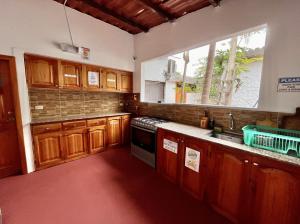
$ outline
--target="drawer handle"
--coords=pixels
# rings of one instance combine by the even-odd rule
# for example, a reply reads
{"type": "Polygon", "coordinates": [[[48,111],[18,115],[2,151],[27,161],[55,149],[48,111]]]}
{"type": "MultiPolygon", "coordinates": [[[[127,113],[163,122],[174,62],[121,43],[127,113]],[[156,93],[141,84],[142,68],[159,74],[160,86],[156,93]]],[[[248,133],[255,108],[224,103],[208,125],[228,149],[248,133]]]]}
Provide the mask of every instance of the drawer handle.
{"type": "Polygon", "coordinates": [[[248,163],[250,161],[246,160],[245,159],[244,163],[248,163]]]}
{"type": "Polygon", "coordinates": [[[259,166],[259,164],[254,162],[253,165],[255,166],[259,166]]]}
{"type": "Polygon", "coordinates": [[[46,126],[45,130],[51,130],[51,128],[47,127],[46,126]]]}

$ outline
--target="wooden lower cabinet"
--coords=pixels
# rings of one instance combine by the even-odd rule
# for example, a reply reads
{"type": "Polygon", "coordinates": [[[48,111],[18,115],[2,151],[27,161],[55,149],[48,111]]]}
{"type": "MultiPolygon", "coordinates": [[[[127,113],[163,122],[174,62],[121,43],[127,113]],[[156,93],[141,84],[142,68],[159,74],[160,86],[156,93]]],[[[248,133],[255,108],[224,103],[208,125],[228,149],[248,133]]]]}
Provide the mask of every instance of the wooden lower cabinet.
{"type": "Polygon", "coordinates": [[[181,176],[182,158],[182,149],[181,144],[182,138],[181,140],[181,135],[161,129],[158,129],[157,136],[157,163],[156,161],[157,170],[160,174],[169,180],[174,183],[179,183],[180,181],[181,176]],[[173,147],[173,150],[170,148],[173,147]]]}
{"type": "Polygon", "coordinates": [[[247,193],[248,181],[250,158],[247,154],[236,152],[232,153],[230,150],[220,146],[212,146],[212,150],[210,153],[210,165],[209,178],[207,190],[208,194],[208,199],[213,208],[233,222],[238,224],[243,218],[243,214],[245,210],[244,206],[246,206],[247,193]]]}
{"type": "Polygon", "coordinates": [[[37,168],[47,167],[59,164],[63,162],[64,160],[63,149],[62,138],[62,134],[59,132],[50,132],[52,133],[39,134],[35,135],[33,139],[34,143],[36,164],[37,168]]]}
{"type": "Polygon", "coordinates": [[[89,128],[88,134],[89,142],[89,152],[92,153],[96,153],[105,149],[106,145],[107,134],[106,129],[106,125],[102,125],[102,126],[93,127],[89,128]]]}
{"type": "Polygon", "coordinates": [[[107,119],[107,129],[108,135],[107,133],[108,140],[108,144],[107,142],[108,147],[110,147],[117,146],[122,144],[122,128],[121,117],[112,117],[107,119]]]}
{"type": "Polygon", "coordinates": [[[263,224],[267,223],[278,224],[300,224],[300,175],[299,168],[294,167],[284,164],[265,159],[255,158],[252,163],[251,176],[251,207],[248,219],[252,223],[263,224]]]}
{"type": "Polygon", "coordinates": [[[64,144],[65,158],[68,159],[72,159],[87,154],[87,135],[86,137],[87,130],[84,128],[80,129],[78,129],[66,131],[65,130],[63,138],[64,144]]]}

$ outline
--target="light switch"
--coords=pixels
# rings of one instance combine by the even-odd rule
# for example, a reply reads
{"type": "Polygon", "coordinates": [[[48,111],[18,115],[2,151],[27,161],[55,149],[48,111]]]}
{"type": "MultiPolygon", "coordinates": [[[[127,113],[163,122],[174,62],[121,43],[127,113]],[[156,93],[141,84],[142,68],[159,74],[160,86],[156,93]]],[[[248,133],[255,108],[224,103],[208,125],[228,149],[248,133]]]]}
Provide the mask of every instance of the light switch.
{"type": "Polygon", "coordinates": [[[35,110],[43,110],[43,105],[37,105],[36,107],[35,105],[35,110]]]}

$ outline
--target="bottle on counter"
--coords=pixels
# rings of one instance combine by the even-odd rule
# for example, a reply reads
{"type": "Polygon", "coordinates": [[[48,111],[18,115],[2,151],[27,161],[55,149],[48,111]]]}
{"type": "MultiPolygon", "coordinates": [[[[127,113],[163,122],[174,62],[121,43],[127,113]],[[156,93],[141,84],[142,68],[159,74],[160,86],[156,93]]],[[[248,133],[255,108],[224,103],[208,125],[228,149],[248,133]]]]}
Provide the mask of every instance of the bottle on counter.
{"type": "Polygon", "coordinates": [[[215,123],[213,118],[212,116],[209,120],[208,125],[208,129],[213,130],[214,129],[215,123]]]}
{"type": "Polygon", "coordinates": [[[200,120],[200,128],[207,129],[208,127],[209,117],[208,119],[207,111],[205,111],[205,116],[201,117],[200,120]]]}

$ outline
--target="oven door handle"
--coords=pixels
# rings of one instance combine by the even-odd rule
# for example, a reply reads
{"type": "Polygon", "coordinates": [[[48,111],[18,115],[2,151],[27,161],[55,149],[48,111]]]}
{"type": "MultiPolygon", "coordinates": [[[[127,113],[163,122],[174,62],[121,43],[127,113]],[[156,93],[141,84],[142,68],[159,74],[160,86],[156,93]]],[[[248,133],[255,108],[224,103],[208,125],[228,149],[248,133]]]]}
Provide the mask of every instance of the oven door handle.
{"type": "Polygon", "coordinates": [[[132,125],[130,126],[133,128],[140,129],[141,130],[152,133],[155,133],[156,131],[148,129],[143,128],[138,126],[132,125]]]}

